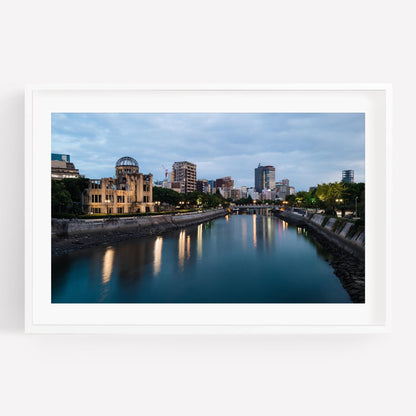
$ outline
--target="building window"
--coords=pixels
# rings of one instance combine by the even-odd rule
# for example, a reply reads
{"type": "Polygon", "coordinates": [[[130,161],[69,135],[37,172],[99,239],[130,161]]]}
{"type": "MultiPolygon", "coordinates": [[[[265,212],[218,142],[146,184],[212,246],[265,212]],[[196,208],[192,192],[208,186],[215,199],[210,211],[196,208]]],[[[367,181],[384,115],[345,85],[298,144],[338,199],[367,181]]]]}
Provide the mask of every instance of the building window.
{"type": "Polygon", "coordinates": [[[121,214],[123,213],[123,207],[118,207],[117,210],[118,213],[121,214]]]}

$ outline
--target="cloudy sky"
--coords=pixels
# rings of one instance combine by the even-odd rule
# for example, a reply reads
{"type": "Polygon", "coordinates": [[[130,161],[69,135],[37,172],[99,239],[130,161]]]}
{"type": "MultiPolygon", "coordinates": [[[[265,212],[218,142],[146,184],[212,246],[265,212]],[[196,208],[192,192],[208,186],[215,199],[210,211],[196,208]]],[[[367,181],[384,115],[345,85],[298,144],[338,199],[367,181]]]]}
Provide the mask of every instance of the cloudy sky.
{"type": "Polygon", "coordinates": [[[323,113],[296,114],[292,113],[252,113],[248,114],[210,113],[109,114],[89,113],[53,113],[52,118],[52,153],[71,154],[71,160],[80,173],[90,178],[113,177],[115,163],[121,156],[130,156],[137,159],[141,173],[153,173],[155,181],[164,178],[164,166],[171,171],[173,162],[185,160],[197,164],[197,178],[214,179],[230,175],[235,181],[235,186],[254,186],[254,170],[259,164],[276,166],[276,181],[287,177],[298,192],[320,183],[340,181],[343,169],[354,169],[356,182],[364,182],[364,113],[333,114],[323,113]]]}

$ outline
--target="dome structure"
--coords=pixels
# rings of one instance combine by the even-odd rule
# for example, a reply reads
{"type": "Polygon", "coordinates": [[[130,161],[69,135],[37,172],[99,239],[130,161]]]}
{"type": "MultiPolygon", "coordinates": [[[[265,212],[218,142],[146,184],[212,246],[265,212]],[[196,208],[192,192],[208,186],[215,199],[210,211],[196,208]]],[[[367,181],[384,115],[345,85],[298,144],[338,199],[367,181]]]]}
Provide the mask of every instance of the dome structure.
{"type": "Polygon", "coordinates": [[[121,167],[121,166],[125,167],[130,166],[138,167],[139,166],[137,161],[134,158],[126,156],[117,160],[116,165],[116,167],[121,167]]]}

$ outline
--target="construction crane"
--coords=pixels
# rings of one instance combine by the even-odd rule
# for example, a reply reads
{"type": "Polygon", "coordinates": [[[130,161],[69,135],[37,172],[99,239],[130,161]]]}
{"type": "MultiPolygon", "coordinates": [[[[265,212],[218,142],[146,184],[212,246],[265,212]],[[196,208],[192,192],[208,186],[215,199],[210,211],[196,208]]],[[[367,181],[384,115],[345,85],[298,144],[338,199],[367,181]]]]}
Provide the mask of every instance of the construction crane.
{"type": "Polygon", "coordinates": [[[163,164],[162,167],[164,169],[165,173],[165,180],[167,180],[168,176],[168,168],[167,170],[163,164]]]}

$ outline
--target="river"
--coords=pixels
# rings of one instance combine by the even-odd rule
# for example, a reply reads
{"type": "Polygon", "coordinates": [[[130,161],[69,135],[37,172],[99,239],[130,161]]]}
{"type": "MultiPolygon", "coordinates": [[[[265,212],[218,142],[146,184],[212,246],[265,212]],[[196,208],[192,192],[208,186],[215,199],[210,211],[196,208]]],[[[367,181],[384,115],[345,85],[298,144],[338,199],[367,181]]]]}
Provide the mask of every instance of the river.
{"type": "Polygon", "coordinates": [[[294,226],[263,211],[253,211],[224,217],[209,222],[156,236],[143,237],[139,239],[116,243],[110,246],[90,248],[52,258],[52,303],[286,303],[347,303],[352,301],[328,262],[331,256],[311,240],[304,229],[294,226]]]}

